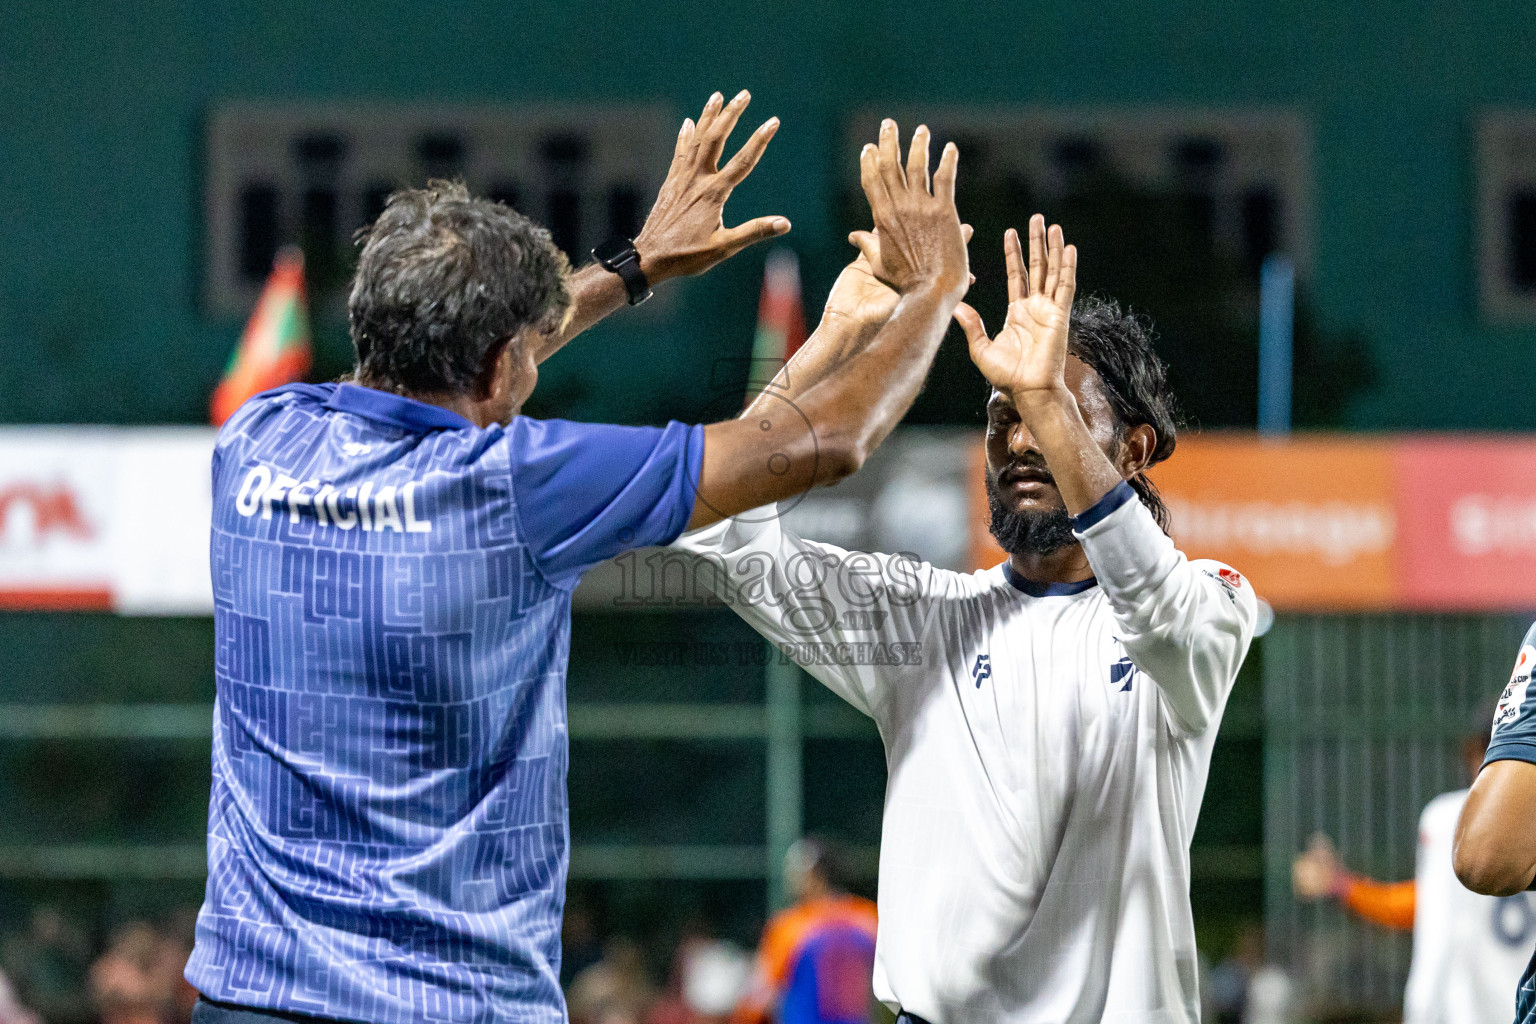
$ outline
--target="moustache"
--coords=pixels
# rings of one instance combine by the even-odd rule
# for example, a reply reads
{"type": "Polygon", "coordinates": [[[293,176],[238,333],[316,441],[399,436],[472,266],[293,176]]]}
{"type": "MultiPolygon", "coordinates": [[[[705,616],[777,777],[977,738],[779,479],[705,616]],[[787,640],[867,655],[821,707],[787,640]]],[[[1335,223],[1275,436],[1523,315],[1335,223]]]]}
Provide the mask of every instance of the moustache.
{"type": "Polygon", "coordinates": [[[1015,459],[998,472],[997,481],[1000,486],[1007,486],[1020,481],[1035,481],[1054,486],[1054,479],[1043,457],[1036,453],[1030,452],[1015,459]]]}

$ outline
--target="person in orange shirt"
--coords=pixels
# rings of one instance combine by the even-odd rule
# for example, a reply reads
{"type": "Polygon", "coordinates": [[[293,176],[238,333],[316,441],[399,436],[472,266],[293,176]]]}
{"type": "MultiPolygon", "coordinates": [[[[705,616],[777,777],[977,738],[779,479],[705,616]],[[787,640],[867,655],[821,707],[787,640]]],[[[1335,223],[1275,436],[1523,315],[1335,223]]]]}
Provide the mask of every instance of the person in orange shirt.
{"type": "MultiPolygon", "coordinates": [[[[1404,1001],[1404,1024],[1505,1024],[1514,1018],[1516,985],[1536,943],[1536,905],[1525,892],[1502,899],[1479,895],[1464,888],[1454,874],[1452,852],[1455,825],[1468,793],[1467,789],[1439,795],[1426,806],[1420,818],[1416,879],[1398,882],[1381,882],[1346,871],[1329,839],[1319,833],[1293,865],[1293,889],[1299,898],[1311,900],[1334,897],[1357,916],[1386,928],[1414,932],[1412,961],[1404,1001]]],[[[1465,740],[1463,751],[1469,776],[1477,776],[1489,737],[1481,729],[1465,740]]]]}
{"type": "Polygon", "coordinates": [[[751,981],[731,1017],[731,1024],[764,1024],[775,1019],[779,1024],[865,1024],[873,1005],[872,982],[877,917],[875,903],[849,892],[841,851],[824,840],[807,838],[796,842],[786,854],[784,871],[796,904],[771,918],[764,931],[751,981]]]}
{"type": "Polygon", "coordinates": [[[1415,919],[1417,883],[1414,879],[1396,882],[1383,882],[1350,872],[1344,868],[1330,839],[1322,833],[1313,835],[1308,849],[1293,861],[1293,891],[1303,901],[1335,898],[1348,910],[1365,920],[1391,930],[1412,931],[1415,919]]]}

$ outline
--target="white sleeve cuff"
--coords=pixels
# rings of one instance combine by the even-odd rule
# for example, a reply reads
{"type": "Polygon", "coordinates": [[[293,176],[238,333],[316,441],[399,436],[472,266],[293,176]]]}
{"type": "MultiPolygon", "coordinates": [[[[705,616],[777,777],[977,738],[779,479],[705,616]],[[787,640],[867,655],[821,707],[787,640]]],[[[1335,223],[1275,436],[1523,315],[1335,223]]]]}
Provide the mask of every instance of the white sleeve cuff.
{"type": "Polygon", "coordinates": [[[1148,586],[1156,586],[1179,560],[1175,547],[1128,483],[1121,482],[1087,511],[1073,518],[1074,534],[1082,544],[1098,581],[1112,597],[1139,593],[1148,586]]]}

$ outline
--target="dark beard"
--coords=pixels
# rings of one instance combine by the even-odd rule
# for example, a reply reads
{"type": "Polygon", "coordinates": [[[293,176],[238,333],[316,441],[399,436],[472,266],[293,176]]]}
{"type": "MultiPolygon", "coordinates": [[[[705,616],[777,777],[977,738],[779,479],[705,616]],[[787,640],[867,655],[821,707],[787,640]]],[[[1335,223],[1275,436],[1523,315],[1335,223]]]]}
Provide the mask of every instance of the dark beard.
{"type": "Polygon", "coordinates": [[[1064,507],[1041,511],[1015,512],[1008,510],[993,478],[989,473],[985,480],[990,516],[990,533],[1005,552],[1011,555],[1049,555],[1077,542],[1072,530],[1071,518],[1064,507]]]}

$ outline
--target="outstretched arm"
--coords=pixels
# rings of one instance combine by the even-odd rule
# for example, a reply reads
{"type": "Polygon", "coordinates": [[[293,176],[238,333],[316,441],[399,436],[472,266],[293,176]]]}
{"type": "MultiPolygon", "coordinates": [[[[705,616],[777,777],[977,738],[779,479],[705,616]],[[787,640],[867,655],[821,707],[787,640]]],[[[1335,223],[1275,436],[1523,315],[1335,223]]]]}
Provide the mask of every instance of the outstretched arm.
{"type": "Polygon", "coordinates": [[[834,283],[819,323],[799,349],[757,396],[750,401],[742,415],[746,417],[763,412],[779,399],[796,400],[813,386],[834,373],[856,354],[864,349],[891,316],[900,300],[900,295],[876,278],[866,258],[862,254],[842,270],[834,283]]]}
{"type": "Polygon", "coordinates": [[[1412,930],[1416,911],[1416,881],[1388,883],[1353,874],[1343,867],[1331,842],[1324,834],[1313,835],[1308,849],[1294,860],[1292,872],[1293,890],[1298,898],[1306,900],[1337,898],[1341,904],[1361,918],[1386,928],[1403,931],[1412,930]]]}
{"type": "Polygon", "coordinates": [[[929,130],[921,126],[914,135],[905,168],[900,157],[897,125],[889,119],[882,124],[879,146],[867,146],[861,155],[861,180],[882,241],[882,270],[899,299],[889,320],[866,341],[855,342],[838,370],[792,398],[768,388],[749,416],[707,426],[699,493],[690,528],[696,528],[842,478],[855,471],[908,410],[926,376],[953,310],[968,287],[969,273],[965,244],[953,196],[959,151],[950,143],[929,182],[929,130]]]}
{"type": "MultiPolygon", "coordinates": [[[[762,124],[724,167],[719,166],[725,145],[751,98],[745,89],[727,105],[718,91],[707,102],[696,126],[690,117],[681,126],[666,180],[635,244],[643,272],[653,287],[673,278],[700,274],[755,242],[787,233],[791,223],[782,216],[761,216],[730,229],[723,225],[723,207],[734,189],[751,173],[780,125],[776,117],[762,124]]],[[[571,313],[563,327],[541,337],[536,359],[541,362],[626,302],[626,292],[619,277],[594,263],[573,273],[569,285],[572,296],[571,313]]]]}
{"type": "Polygon", "coordinates": [[[1076,285],[1077,250],[1064,242],[1060,226],[1052,225],[1048,231],[1043,217],[1037,214],[1029,222],[1029,267],[1027,273],[1018,233],[1011,229],[1004,235],[1009,303],[1004,326],[993,339],[987,336],[979,314],[964,303],[955,312],[969,343],[972,359],[993,386],[1012,403],[1045,459],[1069,513],[1077,516],[1094,505],[1124,479],[1090,430],[1066,381],[1068,333],[1076,285]]]}
{"type": "Polygon", "coordinates": [[[968,338],[972,360],[1018,415],[1008,446],[1037,448],[1074,522],[1074,531],[1115,616],[1121,642],[1134,663],[1156,683],[1173,726],[1186,735],[1201,735],[1217,720],[1253,636],[1257,598],[1239,573],[1216,563],[1188,563],[1125,480],[1145,469],[1156,446],[1156,431],[1148,424],[1119,424],[1101,389],[1088,386],[1091,372],[1078,362],[1072,372],[1083,375],[1076,394],[1067,384],[1070,314],[1075,291],[1076,249],[1063,244],[1062,231],[1037,215],[1029,222],[1029,269],[1027,273],[1017,232],[1008,231],[1005,246],[1010,300],[1006,322],[995,338],[989,338],[976,311],[963,304],[955,312],[968,338]],[[1077,394],[1090,409],[1093,430],[1077,394]],[[1105,450],[1119,451],[1118,466],[1105,450]]]}

